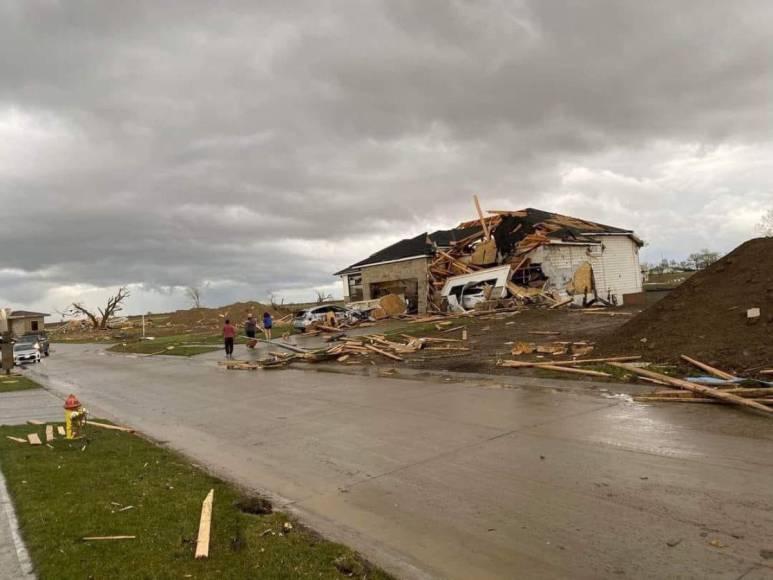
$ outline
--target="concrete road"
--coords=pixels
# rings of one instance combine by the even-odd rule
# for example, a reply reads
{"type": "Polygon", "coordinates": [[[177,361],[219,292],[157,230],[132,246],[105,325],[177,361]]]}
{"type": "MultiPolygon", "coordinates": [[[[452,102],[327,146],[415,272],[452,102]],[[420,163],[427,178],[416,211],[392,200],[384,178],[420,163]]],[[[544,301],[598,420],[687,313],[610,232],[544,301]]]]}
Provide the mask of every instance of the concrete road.
{"type": "Polygon", "coordinates": [[[213,355],[193,358],[108,356],[95,346],[62,346],[36,370],[42,380],[63,396],[72,391],[88,406],[130,424],[244,485],[273,494],[320,532],[353,546],[400,577],[477,578],[773,578],[773,560],[765,558],[773,547],[773,420],[724,406],[680,404],[643,405],[618,397],[540,387],[486,388],[476,384],[369,378],[328,373],[285,370],[249,372],[217,369],[213,355]]]}

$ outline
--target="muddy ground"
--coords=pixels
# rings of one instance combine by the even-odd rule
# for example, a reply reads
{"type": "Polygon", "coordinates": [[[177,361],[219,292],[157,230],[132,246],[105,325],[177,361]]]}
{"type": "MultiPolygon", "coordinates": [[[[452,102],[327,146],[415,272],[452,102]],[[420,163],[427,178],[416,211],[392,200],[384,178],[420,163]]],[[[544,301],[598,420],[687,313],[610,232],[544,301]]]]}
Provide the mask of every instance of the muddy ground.
{"type": "MultiPolygon", "coordinates": [[[[595,343],[621,326],[635,314],[639,312],[640,308],[617,308],[612,313],[595,314],[583,313],[578,310],[553,310],[534,308],[517,312],[510,312],[472,318],[453,319],[453,324],[438,328],[435,324],[420,324],[408,325],[406,329],[395,331],[398,335],[405,332],[416,336],[446,338],[461,338],[463,330],[443,331],[464,325],[467,330],[468,342],[448,343],[454,346],[461,345],[469,347],[469,351],[445,351],[425,349],[404,357],[405,361],[401,363],[394,363],[383,360],[378,363],[387,366],[405,366],[410,368],[462,372],[511,375],[515,372],[522,374],[534,374],[530,369],[503,368],[496,365],[498,360],[505,359],[550,361],[568,359],[569,355],[552,356],[548,354],[511,355],[513,344],[521,341],[544,345],[550,345],[557,341],[595,343]],[[536,332],[557,332],[558,334],[533,334],[536,332]]],[[[431,344],[430,348],[441,348],[446,344],[431,344]]],[[[593,358],[592,351],[582,358],[593,358]]],[[[619,352],[621,356],[629,353],[619,352]]]]}

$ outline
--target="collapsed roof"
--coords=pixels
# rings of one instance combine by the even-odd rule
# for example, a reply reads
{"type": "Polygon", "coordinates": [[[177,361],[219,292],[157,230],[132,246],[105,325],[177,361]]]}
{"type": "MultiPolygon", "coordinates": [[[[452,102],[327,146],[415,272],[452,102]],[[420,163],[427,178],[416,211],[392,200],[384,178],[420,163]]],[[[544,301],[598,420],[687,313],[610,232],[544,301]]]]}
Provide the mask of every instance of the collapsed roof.
{"type": "MultiPolygon", "coordinates": [[[[486,225],[492,232],[498,250],[502,255],[515,254],[522,255],[545,243],[566,243],[595,244],[600,242],[595,236],[612,235],[627,235],[640,246],[644,243],[636,236],[633,231],[532,208],[516,211],[489,211],[490,216],[484,218],[486,225]]],[[[362,267],[416,258],[433,256],[438,248],[443,249],[464,241],[472,242],[483,237],[484,233],[479,218],[459,224],[456,228],[421,234],[413,238],[401,240],[338,272],[334,275],[342,275],[358,271],[362,267]]]]}

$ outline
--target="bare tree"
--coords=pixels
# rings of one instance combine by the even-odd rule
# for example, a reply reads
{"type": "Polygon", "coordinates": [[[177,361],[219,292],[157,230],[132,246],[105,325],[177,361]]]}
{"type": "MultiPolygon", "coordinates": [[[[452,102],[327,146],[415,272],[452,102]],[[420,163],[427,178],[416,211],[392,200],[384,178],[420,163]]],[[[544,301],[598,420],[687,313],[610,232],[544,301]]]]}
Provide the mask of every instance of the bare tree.
{"type": "Polygon", "coordinates": [[[185,291],[186,296],[192,301],[193,307],[197,309],[201,307],[201,288],[192,286],[186,288],[185,291]]]}
{"type": "Polygon", "coordinates": [[[325,302],[333,299],[332,295],[328,293],[329,294],[327,294],[320,290],[316,289],[315,288],[315,292],[317,297],[316,304],[321,304],[325,302]]]}
{"type": "Polygon", "coordinates": [[[763,236],[768,237],[773,237],[773,209],[769,209],[763,216],[760,222],[757,226],[757,228],[763,236]]]}
{"type": "Polygon", "coordinates": [[[270,292],[267,297],[270,303],[271,307],[275,310],[283,307],[284,303],[284,297],[279,297],[274,292],[270,292]],[[281,303],[277,301],[281,299],[281,303]]]}
{"type": "Polygon", "coordinates": [[[70,306],[69,313],[71,315],[81,314],[86,316],[90,321],[94,329],[106,329],[109,319],[122,309],[123,302],[129,297],[130,293],[126,287],[121,287],[116,294],[108,298],[107,302],[104,308],[97,308],[98,314],[88,309],[81,303],[75,302],[70,306]]]}

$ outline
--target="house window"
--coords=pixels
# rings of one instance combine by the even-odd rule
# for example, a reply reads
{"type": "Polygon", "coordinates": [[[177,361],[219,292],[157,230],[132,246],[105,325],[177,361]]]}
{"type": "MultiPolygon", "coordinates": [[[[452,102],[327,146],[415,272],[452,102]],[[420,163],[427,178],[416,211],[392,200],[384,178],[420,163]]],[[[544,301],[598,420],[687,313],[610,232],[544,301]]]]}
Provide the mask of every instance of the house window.
{"type": "Polygon", "coordinates": [[[39,324],[37,320],[33,320],[32,322],[31,320],[31,330],[34,331],[38,331],[39,329],[39,324]]]}
{"type": "Polygon", "coordinates": [[[362,278],[361,274],[352,274],[347,277],[348,281],[349,299],[354,302],[363,300],[362,278]]]}

